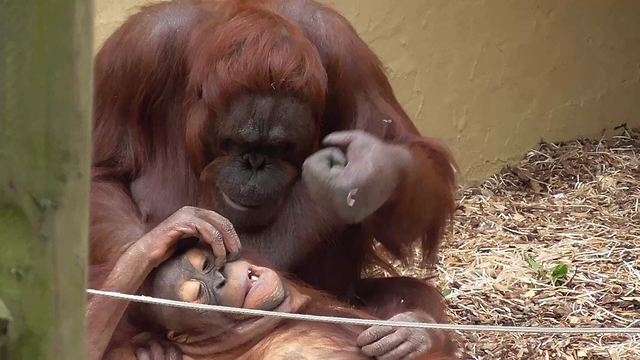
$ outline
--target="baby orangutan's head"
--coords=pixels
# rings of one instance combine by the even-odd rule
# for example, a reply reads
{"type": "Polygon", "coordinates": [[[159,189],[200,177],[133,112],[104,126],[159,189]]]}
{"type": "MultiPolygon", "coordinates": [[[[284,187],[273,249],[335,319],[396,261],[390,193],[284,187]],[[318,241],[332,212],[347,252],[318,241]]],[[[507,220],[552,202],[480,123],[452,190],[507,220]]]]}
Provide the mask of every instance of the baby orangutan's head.
{"type": "MultiPolygon", "coordinates": [[[[272,269],[256,266],[243,260],[227,263],[221,270],[214,267],[214,257],[211,250],[205,245],[201,244],[178,253],[158,267],[149,277],[143,291],[147,295],[159,298],[202,304],[218,305],[263,310],[274,310],[284,303],[289,295],[279,275],[272,269]]],[[[165,306],[147,306],[144,311],[148,318],[172,334],[191,334],[204,333],[211,335],[223,332],[238,321],[239,317],[216,312],[201,313],[197,311],[165,306]]]]}

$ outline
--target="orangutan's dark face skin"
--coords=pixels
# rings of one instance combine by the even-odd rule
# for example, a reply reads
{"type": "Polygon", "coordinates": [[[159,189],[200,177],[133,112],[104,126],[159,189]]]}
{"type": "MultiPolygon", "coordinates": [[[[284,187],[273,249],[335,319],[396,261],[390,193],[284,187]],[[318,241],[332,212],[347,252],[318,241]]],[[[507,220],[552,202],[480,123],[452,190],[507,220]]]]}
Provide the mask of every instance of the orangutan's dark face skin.
{"type": "Polygon", "coordinates": [[[229,110],[217,116],[215,131],[208,135],[206,145],[208,157],[208,163],[201,177],[214,179],[204,183],[209,200],[206,205],[231,221],[239,231],[261,228],[271,224],[288,196],[291,188],[298,178],[303,161],[312,153],[316,136],[316,126],[311,110],[308,105],[293,97],[262,94],[242,95],[232,103],[229,110]]]}
{"type": "MultiPolygon", "coordinates": [[[[197,246],[171,258],[156,269],[151,279],[149,295],[154,297],[200,304],[205,304],[265,310],[272,310],[279,306],[286,298],[286,291],[278,274],[270,269],[256,266],[242,260],[228,263],[221,269],[215,269],[212,251],[205,246],[197,246]]],[[[171,307],[155,308],[153,316],[169,330],[186,331],[197,329],[205,329],[209,326],[215,326],[220,328],[235,321],[230,317],[220,313],[208,313],[198,317],[188,316],[189,320],[185,321],[184,310],[171,307]]]]}

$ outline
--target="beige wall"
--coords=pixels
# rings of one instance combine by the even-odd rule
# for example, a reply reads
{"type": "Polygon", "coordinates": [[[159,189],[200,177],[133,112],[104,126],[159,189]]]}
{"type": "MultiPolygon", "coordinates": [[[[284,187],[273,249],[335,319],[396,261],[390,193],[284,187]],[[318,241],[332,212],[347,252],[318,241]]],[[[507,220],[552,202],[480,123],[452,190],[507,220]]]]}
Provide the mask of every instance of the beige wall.
{"type": "MultiPolygon", "coordinates": [[[[585,136],[594,137],[624,122],[633,127],[640,127],[640,112],[637,105],[640,101],[640,1],[634,0],[516,0],[469,1],[455,0],[334,0],[328,2],[336,5],[383,60],[397,95],[424,134],[443,139],[452,148],[461,167],[464,181],[475,181],[493,173],[506,162],[518,159],[541,139],[553,141],[585,136]]],[[[150,1],[140,0],[96,0],[96,47],[138,5],[150,1]]]]}

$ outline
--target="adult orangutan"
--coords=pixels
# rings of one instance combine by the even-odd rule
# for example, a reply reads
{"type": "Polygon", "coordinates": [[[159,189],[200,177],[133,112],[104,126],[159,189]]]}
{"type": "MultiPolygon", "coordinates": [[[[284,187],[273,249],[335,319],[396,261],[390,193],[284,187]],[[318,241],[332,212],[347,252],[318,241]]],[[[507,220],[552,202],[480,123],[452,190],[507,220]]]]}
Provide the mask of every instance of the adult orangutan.
{"type": "MultiPolygon", "coordinates": [[[[428,360],[453,359],[449,338],[440,335],[433,343],[414,332],[410,338],[401,335],[406,329],[384,329],[378,334],[361,334],[357,326],[298,321],[267,317],[263,318],[210,312],[206,313],[155,305],[137,305],[138,324],[148,331],[143,332],[132,330],[124,341],[112,342],[112,336],[128,305],[125,301],[102,297],[92,297],[89,302],[87,322],[93,325],[88,333],[87,360],[177,360],[181,359],[216,360],[340,359],[344,360],[371,359],[366,354],[384,359],[403,357],[428,360]],[[370,343],[366,336],[382,339],[360,350],[357,343],[370,343]]],[[[273,270],[242,260],[227,263],[223,268],[216,268],[214,255],[206,244],[192,245],[190,241],[182,241],[179,236],[165,236],[156,230],[153,236],[144,236],[125,251],[105,281],[104,290],[140,293],[155,297],[201,304],[221,305],[254,309],[324,315],[370,318],[366,313],[348,307],[320,292],[309,289],[280,276],[273,270]],[[171,254],[181,241],[180,249],[166,261],[160,262],[171,254]]]]}
{"type": "Polygon", "coordinates": [[[295,274],[300,280],[358,306],[387,310],[388,292],[400,293],[404,307],[391,306],[400,318],[422,320],[429,309],[418,308],[425,293],[405,284],[405,280],[394,278],[361,280],[362,266],[373,259],[373,238],[396,256],[403,259],[410,244],[418,239],[429,259],[435,253],[453,206],[453,168],[446,150],[420,135],[398,103],[377,58],[341,15],[311,0],[189,1],[153,5],[133,16],[109,38],[97,56],[95,70],[95,114],[91,228],[92,285],[99,286],[125,249],[171,215],[182,219],[163,231],[200,237],[212,244],[216,267],[238,256],[241,244],[267,258],[275,268],[295,274]]]}

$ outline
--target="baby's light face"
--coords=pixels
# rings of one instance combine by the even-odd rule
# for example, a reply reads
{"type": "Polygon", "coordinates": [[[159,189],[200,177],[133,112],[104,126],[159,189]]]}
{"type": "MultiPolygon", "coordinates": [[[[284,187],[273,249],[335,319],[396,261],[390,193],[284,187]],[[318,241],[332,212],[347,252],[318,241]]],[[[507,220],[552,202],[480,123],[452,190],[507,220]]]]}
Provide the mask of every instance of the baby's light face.
{"type": "Polygon", "coordinates": [[[155,296],[181,301],[205,304],[252,308],[270,310],[278,306],[285,298],[285,290],[279,275],[271,269],[253,265],[246,261],[240,260],[228,263],[221,269],[214,269],[214,258],[212,252],[205,246],[197,246],[168,260],[157,269],[153,281],[153,292],[155,296]]]}

